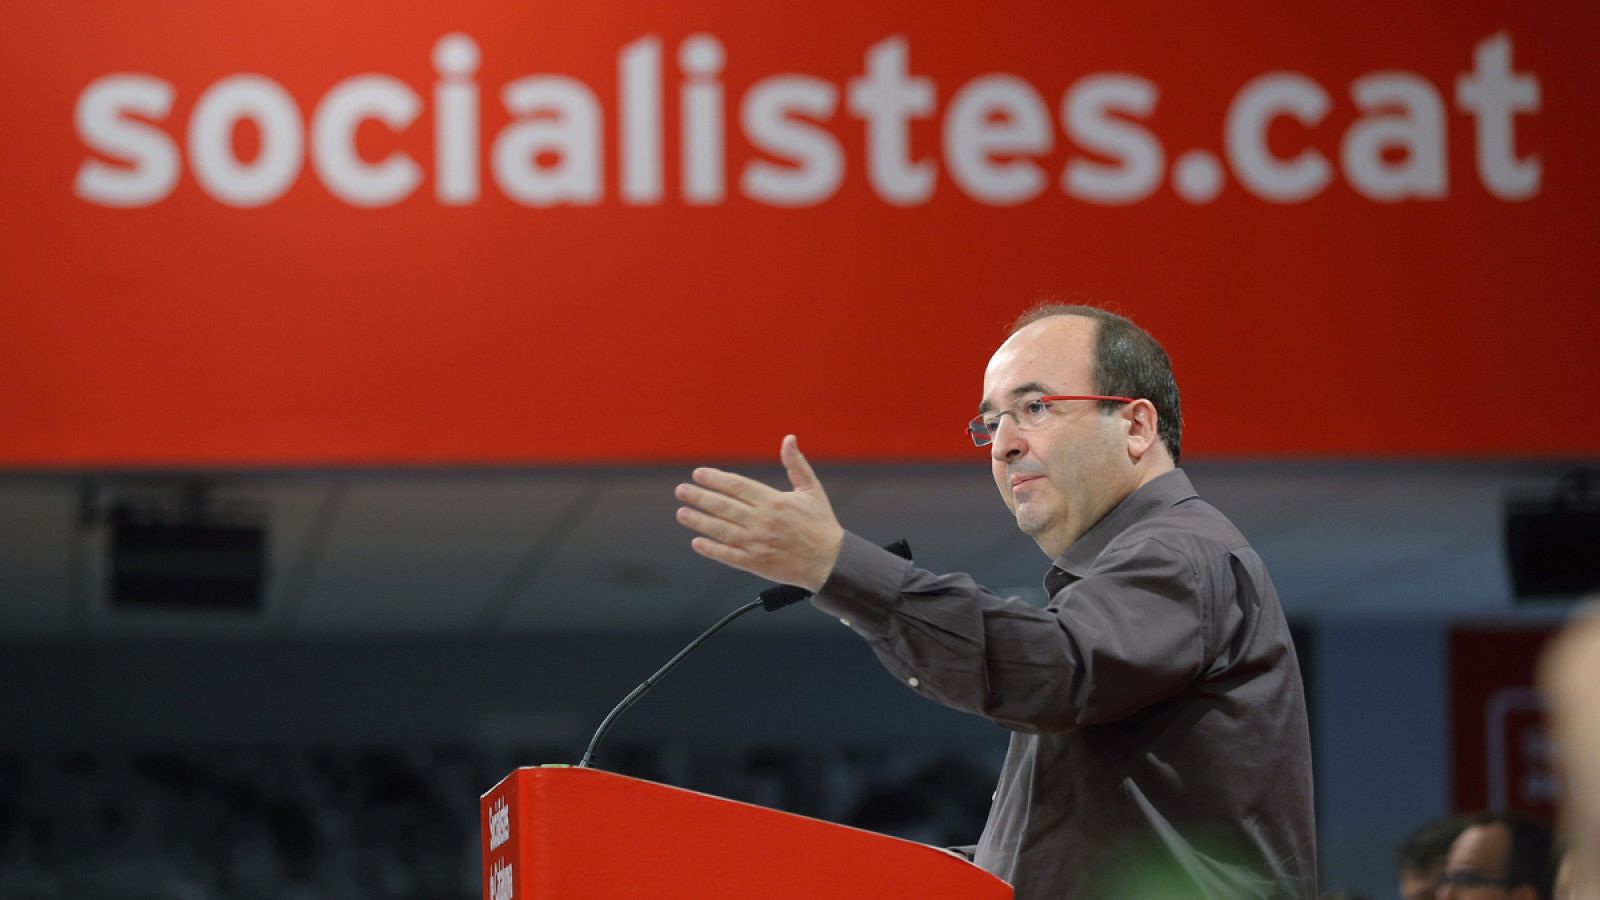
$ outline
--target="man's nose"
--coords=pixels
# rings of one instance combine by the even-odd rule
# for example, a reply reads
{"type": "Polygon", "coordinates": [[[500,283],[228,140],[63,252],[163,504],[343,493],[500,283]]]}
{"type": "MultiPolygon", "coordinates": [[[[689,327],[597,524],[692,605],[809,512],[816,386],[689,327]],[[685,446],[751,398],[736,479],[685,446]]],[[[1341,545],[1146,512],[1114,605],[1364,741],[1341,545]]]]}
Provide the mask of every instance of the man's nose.
{"type": "Polygon", "coordinates": [[[1003,462],[1015,459],[1026,452],[1026,443],[1022,431],[1017,425],[1012,415],[1001,415],[991,442],[991,455],[994,460],[1003,462]]]}

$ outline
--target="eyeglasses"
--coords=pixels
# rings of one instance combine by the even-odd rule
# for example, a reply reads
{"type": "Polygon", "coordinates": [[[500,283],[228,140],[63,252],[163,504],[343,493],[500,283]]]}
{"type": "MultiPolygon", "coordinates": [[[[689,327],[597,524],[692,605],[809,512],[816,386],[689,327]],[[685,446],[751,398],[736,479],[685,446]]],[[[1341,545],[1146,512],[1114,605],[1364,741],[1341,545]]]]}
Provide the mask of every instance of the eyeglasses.
{"type": "Polygon", "coordinates": [[[1437,888],[1441,889],[1450,886],[1465,889],[1484,887],[1495,887],[1508,889],[1513,885],[1508,877],[1492,877],[1469,871],[1444,872],[1437,881],[1437,888]]]}
{"type": "Polygon", "coordinates": [[[1043,395],[1036,398],[1021,400],[1008,409],[990,411],[974,417],[967,425],[967,431],[975,446],[982,447],[991,444],[1004,416],[1011,415],[1018,428],[1029,431],[1039,427],[1048,419],[1050,404],[1062,401],[1084,400],[1128,403],[1135,402],[1135,398],[1100,395],[1043,395]]]}

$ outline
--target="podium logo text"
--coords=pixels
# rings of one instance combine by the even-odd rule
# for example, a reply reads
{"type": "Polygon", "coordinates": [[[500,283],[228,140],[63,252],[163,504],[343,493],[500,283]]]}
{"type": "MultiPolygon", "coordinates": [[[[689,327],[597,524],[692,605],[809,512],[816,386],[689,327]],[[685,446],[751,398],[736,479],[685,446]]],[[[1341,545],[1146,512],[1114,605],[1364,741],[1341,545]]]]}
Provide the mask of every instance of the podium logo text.
{"type": "Polygon", "coordinates": [[[504,860],[498,860],[491,870],[488,882],[489,900],[513,900],[513,866],[504,860]]]}
{"type": "Polygon", "coordinates": [[[504,797],[497,799],[491,807],[489,822],[490,842],[489,847],[491,851],[506,843],[510,837],[510,830],[509,811],[504,797]]]}

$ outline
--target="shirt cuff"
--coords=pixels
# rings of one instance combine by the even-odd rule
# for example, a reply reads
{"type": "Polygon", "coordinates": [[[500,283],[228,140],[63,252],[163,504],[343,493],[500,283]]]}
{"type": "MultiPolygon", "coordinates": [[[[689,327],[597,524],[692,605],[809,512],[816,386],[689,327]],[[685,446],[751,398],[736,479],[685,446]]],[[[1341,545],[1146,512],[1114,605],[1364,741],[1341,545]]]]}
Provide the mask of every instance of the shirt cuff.
{"type": "Polygon", "coordinates": [[[846,531],[841,546],[839,556],[827,580],[812,599],[813,605],[825,613],[838,617],[858,633],[866,637],[882,637],[888,634],[892,608],[899,600],[911,562],[846,531]]]}

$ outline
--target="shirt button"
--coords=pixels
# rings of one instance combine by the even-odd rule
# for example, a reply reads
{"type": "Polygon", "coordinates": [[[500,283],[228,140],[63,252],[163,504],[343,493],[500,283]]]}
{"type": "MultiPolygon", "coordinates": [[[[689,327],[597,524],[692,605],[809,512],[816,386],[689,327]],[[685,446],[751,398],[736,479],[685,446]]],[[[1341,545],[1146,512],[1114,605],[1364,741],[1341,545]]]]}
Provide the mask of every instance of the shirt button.
{"type": "Polygon", "coordinates": [[[910,687],[914,688],[918,687],[920,682],[915,676],[908,678],[907,682],[910,687]]]}

